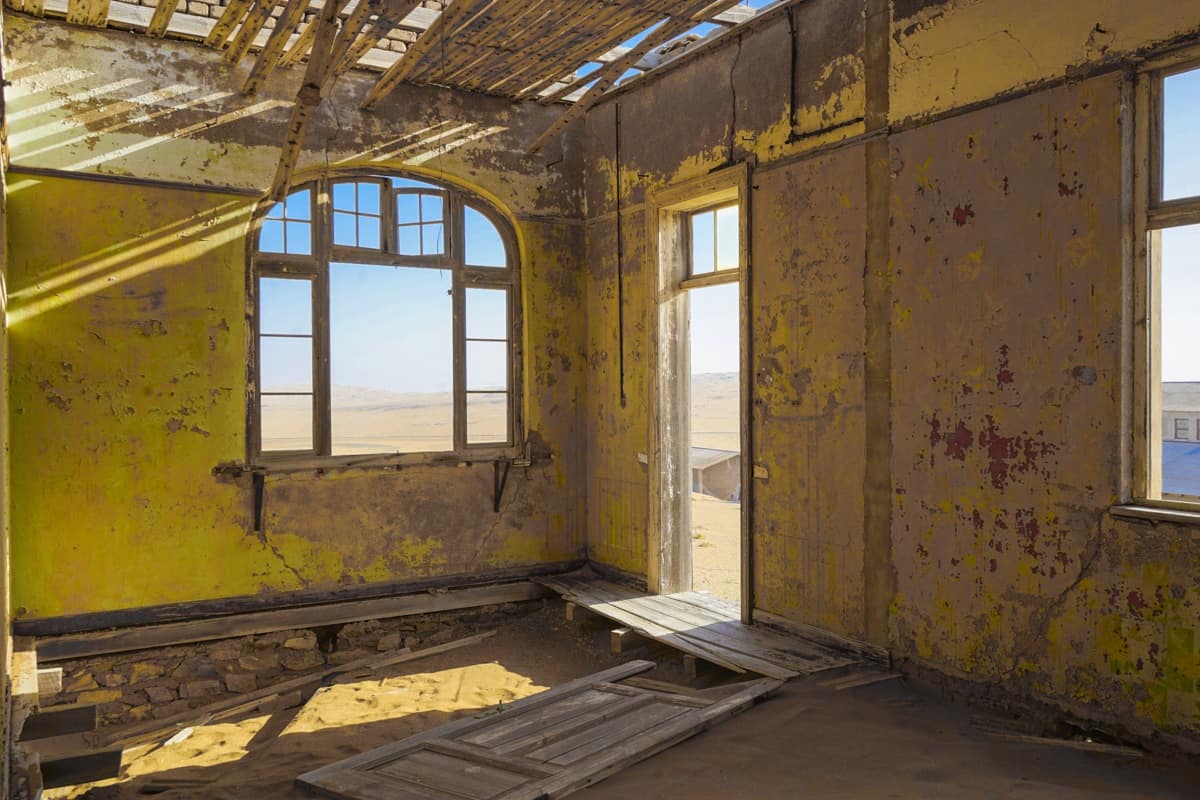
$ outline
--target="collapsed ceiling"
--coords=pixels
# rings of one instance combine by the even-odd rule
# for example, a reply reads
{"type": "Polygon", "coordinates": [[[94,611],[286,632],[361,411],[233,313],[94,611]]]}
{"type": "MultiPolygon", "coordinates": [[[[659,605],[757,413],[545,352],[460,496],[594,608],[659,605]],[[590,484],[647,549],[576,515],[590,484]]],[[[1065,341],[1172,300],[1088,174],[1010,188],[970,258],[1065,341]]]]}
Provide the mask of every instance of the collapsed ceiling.
{"type": "Polygon", "coordinates": [[[252,63],[242,91],[253,95],[273,71],[306,62],[304,79],[292,115],[280,167],[272,189],[273,197],[284,194],[302,143],[306,122],[336,77],[355,67],[383,72],[361,102],[364,109],[372,109],[401,83],[434,84],[461,90],[545,103],[568,102],[563,114],[530,148],[536,152],[624,77],[647,71],[700,38],[697,33],[713,26],[730,27],[755,15],[755,9],[739,5],[739,0],[450,0],[440,12],[423,6],[421,0],[206,0],[200,4],[181,0],[158,0],[154,7],[121,0],[5,0],[9,8],[33,15],[60,17],[79,25],[131,29],[151,36],[201,40],[233,63],[252,63]]]}

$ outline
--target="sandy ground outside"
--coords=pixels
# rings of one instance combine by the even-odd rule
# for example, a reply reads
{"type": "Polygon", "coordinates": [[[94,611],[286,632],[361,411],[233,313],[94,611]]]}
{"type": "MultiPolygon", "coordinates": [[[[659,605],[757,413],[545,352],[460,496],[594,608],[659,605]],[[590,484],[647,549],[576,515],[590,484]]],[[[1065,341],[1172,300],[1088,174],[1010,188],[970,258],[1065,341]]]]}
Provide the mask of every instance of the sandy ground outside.
{"type": "Polygon", "coordinates": [[[709,592],[723,599],[736,603],[740,601],[740,568],[741,550],[740,521],[741,503],[723,501],[706,495],[693,493],[692,502],[693,590],[709,592]]]}

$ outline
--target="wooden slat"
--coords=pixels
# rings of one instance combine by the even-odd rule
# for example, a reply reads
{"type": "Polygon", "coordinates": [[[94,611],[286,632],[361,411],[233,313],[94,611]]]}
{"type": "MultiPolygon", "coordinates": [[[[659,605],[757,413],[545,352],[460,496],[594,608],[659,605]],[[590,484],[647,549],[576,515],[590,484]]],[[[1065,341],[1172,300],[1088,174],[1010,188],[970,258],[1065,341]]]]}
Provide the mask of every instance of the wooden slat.
{"type": "Polygon", "coordinates": [[[671,747],[684,740],[700,733],[716,723],[739,713],[782,685],[779,681],[767,678],[747,684],[742,691],[723,699],[704,709],[698,709],[631,737],[582,761],[577,762],[558,776],[524,786],[500,796],[495,800],[554,800],[598,782],[610,775],[671,747]]]}
{"type": "Polygon", "coordinates": [[[107,23],[109,4],[109,0],[69,0],[66,19],[70,23],[95,27],[105,27],[107,23]]]}
{"type": "Polygon", "coordinates": [[[146,34],[151,37],[160,38],[166,34],[173,16],[181,0],[158,0],[152,19],[146,30],[146,34]]]}
{"type": "Polygon", "coordinates": [[[387,0],[381,12],[365,29],[359,37],[334,66],[334,75],[340,75],[352,68],[393,29],[397,26],[396,20],[405,18],[412,10],[418,6],[421,0],[387,0]]]}
{"type": "Polygon", "coordinates": [[[415,735],[399,743],[374,750],[306,773],[297,778],[297,784],[309,788],[325,791],[331,782],[348,772],[360,769],[367,769],[376,764],[385,762],[394,752],[437,739],[457,739],[502,721],[507,722],[521,715],[540,709],[589,689],[597,682],[615,682],[654,668],[654,663],[647,661],[633,661],[626,664],[574,680],[544,692],[524,698],[506,706],[497,713],[486,713],[461,719],[415,735]]]}
{"type": "Polygon", "coordinates": [[[255,39],[264,26],[272,11],[277,4],[277,0],[253,0],[252,5],[225,54],[225,59],[231,63],[238,63],[254,43],[255,39]]]}
{"type": "Polygon", "coordinates": [[[98,723],[98,710],[96,705],[86,704],[52,708],[35,713],[26,719],[20,734],[20,741],[28,741],[96,730],[98,723]]]}
{"type": "Polygon", "coordinates": [[[122,750],[118,748],[100,752],[87,752],[41,760],[41,768],[43,787],[47,789],[70,786],[113,778],[119,776],[122,760],[122,750]]]}
{"type": "Polygon", "coordinates": [[[225,10],[204,41],[207,46],[220,49],[224,46],[227,38],[246,13],[252,0],[230,0],[225,10]]]}
{"type": "Polygon", "coordinates": [[[395,88],[415,67],[420,59],[426,55],[441,37],[451,35],[454,26],[461,22],[474,7],[471,0],[454,0],[448,8],[444,10],[435,23],[410,46],[396,63],[384,73],[362,102],[362,109],[373,109],[378,102],[395,88]]]}
{"type": "MultiPolygon", "coordinates": [[[[297,63],[308,53],[311,48],[316,31],[320,24],[320,16],[313,16],[302,29],[296,40],[287,50],[280,60],[278,66],[283,67],[288,67],[297,63]]],[[[337,0],[344,5],[347,0],[337,0]]]]}
{"type": "Polygon", "coordinates": [[[261,612],[97,633],[66,635],[37,640],[38,658],[43,662],[86,657],[278,631],[451,610],[509,602],[519,602],[542,597],[543,590],[529,581],[494,586],[474,587],[437,593],[423,592],[400,596],[261,612]]]}
{"type": "Polygon", "coordinates": [[[283,12],[278,18],[266,44],[260,52],[242,89],[243,94],[250,95],[255,94],[269,75],[280,63],[291,35],[302,19],[309,0],[288,0],[283,12]]]}

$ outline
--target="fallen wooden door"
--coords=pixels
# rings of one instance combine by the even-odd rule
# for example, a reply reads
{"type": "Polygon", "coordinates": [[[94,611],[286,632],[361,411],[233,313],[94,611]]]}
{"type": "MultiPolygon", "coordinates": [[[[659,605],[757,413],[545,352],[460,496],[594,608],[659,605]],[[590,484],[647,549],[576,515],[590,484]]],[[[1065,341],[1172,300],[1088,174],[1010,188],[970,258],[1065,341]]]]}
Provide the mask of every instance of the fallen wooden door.
{"type": "Polygon", "coordinates": [[[654,667],[651,661],[635,661],[443,726],[299,776],[297,784],[326,796],[354,800],[546,800],[564,796],[665,749],[752,705],[754,701],[782,684],[776,679],[762,679],[744,684],[741,690],[717,700],[670,694],[613,683],[654,667]]]}

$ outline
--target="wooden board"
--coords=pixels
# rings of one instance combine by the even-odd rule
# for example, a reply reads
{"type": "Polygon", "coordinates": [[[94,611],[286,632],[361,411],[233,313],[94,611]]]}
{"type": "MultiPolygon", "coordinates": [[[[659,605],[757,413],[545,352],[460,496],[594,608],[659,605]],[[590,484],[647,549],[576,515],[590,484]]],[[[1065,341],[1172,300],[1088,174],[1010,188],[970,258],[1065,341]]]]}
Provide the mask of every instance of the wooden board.
{"type": "Polygon", "coordinates": [[[586,568],[569,574],[536,579],[539,583],[562,594],[564,598],[633,630],[710,663],[740,672],[753,672],[783,680],[861,663],[856,655],[839,652],[816,642],[783,631],[742,624],[737,606],[702,593],[688,592],[666,595],[654,595],[604,579],[586,568]]]}
{"type": "Polygon", "coordinates": [[[781,685],[778,680],[762,679],[746,683],[735,693],[717,700],[688,697],[613,683],[654,667],[652,662],[634,661],[481,714],[456,721],[300,776],[296,784],[323,796],[353,800],[462,800],[536,800],[562,797],[698,733],[718,721],[738,713],[781,685]]]}
{"type": "Polygon", "coordinates": [[[540,586],[523,581],[501,585],[475,587],[439,592],[422,592],[398,596],[272,611],[256,612],[201,620],[83,634],[74,634],[36,640],[37,657],[43,662],[86,657],[278,631],[468,608],[536,599],[546,593],[540,586]]]}

